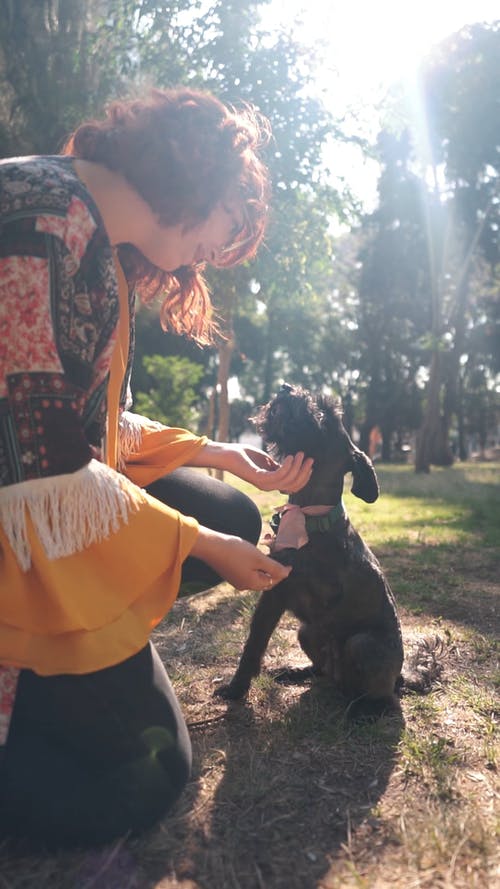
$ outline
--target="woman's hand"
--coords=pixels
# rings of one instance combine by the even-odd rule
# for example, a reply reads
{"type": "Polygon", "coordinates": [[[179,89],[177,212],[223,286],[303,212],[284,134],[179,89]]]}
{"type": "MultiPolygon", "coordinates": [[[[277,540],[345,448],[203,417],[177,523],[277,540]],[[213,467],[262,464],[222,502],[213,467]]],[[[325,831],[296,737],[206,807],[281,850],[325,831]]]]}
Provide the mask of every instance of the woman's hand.
{"type": "Polygon", "coordinates": [[[263,451],[255,447],[233,443],[221,443],[209,441],[195,456],[192,465],[204,466],[228,471],[264,491],[278,490],[284,493],[294,493],[304,487],[310,479],[313,466],[313,459],[305,457],[303,452],[287,456],[281,465],[263,451]]]}
{"type": "Polygon", "coordinates": [[[291,566],[284,566],[267,556],[250,543],[240,538],[214,531],[204,526],[200,526],[198,536],[190,554],[206,563],[222,577],[239,590],[251,589],[261,591],[268,589],[287,577],[291,570],[291,566]]]}
{"type": "Polygon", "coordinates": [[[298,491],[306,485],[311,476],[313,465],[313,459],[305,457],[303,452],[285,457],[283,463],[279,464],[263,451],[249,446],[241,446],[244,463],[244,469],[248,474],[239,476],[253,484],[261,490],[266,491],[278,490],[284,493],[293,493],[298,491]]]}

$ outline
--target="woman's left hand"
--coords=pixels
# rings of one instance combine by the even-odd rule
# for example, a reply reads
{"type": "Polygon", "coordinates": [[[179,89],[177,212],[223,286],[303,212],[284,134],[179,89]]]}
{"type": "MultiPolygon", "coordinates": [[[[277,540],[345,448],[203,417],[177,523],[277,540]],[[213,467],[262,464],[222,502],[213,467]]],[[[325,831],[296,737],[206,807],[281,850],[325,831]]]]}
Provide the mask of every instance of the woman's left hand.
{"type": "Polygon", "coordinates": [[[267,454],[259,449],[249,446],[242,446],[252,478],[246,478],[261,490],[266,491],[278,490],[284,493],[294,493],[304,487],[310,479],[313,466],[313,459],[305,457],[303,451],[293,455],[288,455],[280,465],[267,454]]]}
{"type": "Polygon", "coordinates": [[[310,479],[313,466],[313,459],[305,457],[303,452],[287,456],[281,465],[263,451],[255,447],[233,443],[209,442],[197,454],[192,465],[196,465],[222,469],[232,473],[263,491],[278,490],[283,493],[294,493],[304,487],[310,479]]]}

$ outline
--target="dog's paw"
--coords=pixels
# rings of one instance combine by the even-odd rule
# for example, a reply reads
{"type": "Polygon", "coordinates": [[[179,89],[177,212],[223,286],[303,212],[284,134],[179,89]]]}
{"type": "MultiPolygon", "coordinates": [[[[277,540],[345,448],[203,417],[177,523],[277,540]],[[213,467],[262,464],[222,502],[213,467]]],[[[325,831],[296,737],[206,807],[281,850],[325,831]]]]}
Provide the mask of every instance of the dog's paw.
{"type": "Polygon", "coordinates": [[[214,697],[218,697],[224,700],[231,701],[241,700],[248,692],[248,686],[242,684],[237,682],[231,681],[230,683],[222,685],[215,689],[213,693],[214,697]]]}
{"type": "Polygon", "coordinates": [[[312,665],[301,668],[285,668],[276,670],[271,673],[275,682],[284,685],[300,685],[319,675],[319,673],[312,665]]]}
{"type": "Polygon", "coordinates": [[[346,716],[350,721],[357,722],[374,722],[384,716],[401,716],[401,705],[399,699],[394,695],[379,697],[380,698],[361,697],[349,703],[345,712],[346,716]]]}

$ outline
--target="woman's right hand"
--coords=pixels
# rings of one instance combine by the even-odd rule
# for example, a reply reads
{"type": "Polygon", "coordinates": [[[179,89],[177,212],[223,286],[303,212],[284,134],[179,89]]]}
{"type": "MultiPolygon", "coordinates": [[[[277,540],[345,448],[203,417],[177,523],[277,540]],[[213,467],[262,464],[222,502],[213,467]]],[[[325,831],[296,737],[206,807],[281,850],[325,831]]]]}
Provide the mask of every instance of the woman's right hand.
{"type": "Polygon", "coordinates": [[[262,591],[270,588],[286,578],[291,571],[291,567],[282,565],[263,553],[256,547],[250,543],[238,537],[217,532],[200,525],[198,536],[190,554],[206,563],[223,578],[239,590],[251,590],[262,591]]]}

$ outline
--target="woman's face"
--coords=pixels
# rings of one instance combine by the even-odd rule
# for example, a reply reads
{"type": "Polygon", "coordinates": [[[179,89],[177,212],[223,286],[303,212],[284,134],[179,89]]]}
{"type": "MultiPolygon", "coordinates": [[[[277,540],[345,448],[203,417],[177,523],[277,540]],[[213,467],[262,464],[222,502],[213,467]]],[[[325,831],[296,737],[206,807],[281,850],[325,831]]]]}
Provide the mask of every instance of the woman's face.
{"type": "Polygon", "coordinates": [[[188,228],[182,224],[166,227],[155,220],[137,246],[148,260],[163,271],[173,271],[181,266],[191,266],[206,263],[217,265],[223,250],[231,244],[242,226],[242,215],[236,208],[220,203],[206,220],[188,228]]]}

